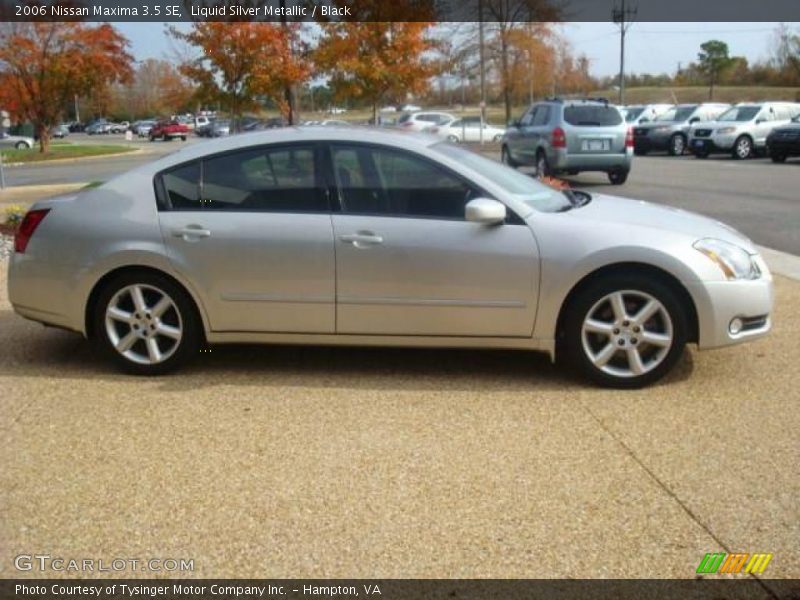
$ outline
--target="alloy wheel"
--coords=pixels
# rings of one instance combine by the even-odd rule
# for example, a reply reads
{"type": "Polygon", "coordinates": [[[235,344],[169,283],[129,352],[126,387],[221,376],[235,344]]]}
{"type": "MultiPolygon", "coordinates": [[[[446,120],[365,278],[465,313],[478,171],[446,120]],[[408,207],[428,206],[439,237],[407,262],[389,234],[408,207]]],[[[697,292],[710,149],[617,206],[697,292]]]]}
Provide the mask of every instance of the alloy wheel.
{"type": "Polygon", "coordinates": [[[622,378],[638,377],[653,370],[665,360],[673,344],[673,324],[667,309],[657,298],[645,292],[633,290],[622,290],[608,294],[595,303],[586,315],[582,325],[581,334],[583,350],[588,358],[595,367],[606,374],[622,378]]]}
{"type": "Polygon", "coordinates": [[[736,153],[737,157],[741,159],[745,159],[749,157],[751,153],[752,147],[749,138],[743,137],[736,141],[736,153]]]}
{"type": "Polygon", "coordinates": [[[105,314],[105,327],[108,338],[113,348],[121,355],[132,362],[142,365],[154,365],[166,361],[178,350],[183,336],[183,321],[176,302],[164,291],[152,285],[134,284],[122,288],[113,295],[107,306],[105,314]]]}

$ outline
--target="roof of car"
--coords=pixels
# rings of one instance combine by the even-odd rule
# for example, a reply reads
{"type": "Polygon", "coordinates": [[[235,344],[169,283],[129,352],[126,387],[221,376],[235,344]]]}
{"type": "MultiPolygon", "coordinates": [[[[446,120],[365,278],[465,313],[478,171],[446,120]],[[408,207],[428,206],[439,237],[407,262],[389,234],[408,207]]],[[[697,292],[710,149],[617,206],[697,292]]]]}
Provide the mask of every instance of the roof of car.
{"type": "Polygon", "coordinates": [[[189,146],[167,156],[171,163],[178,163],[213,154],[259,145],[289,142],[336,141],[369,142],[395,146],[424,148],[441,141],[436,137],[421,133],[356,126],[339,126],[334,125],[325,127],[313,126],[287,127],[236,134],[228,137],[218,138],[189,146]]]}

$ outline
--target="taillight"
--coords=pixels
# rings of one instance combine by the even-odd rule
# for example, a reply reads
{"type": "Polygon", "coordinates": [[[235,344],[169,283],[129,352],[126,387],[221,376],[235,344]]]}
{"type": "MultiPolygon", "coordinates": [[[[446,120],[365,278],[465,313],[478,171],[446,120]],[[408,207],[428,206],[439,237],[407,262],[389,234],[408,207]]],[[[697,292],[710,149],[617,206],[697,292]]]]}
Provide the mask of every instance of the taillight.
{"type": "Polygon", "coordinates": [[[552,132],[551,145],[555,148],[566,148],[566,136],[564,131],[561,127],[556,127],[552,132]]]}
{"type": "Polygon", "coordinates": [[[50,209],[40,209],[27,212],[16,232],[14,240],[14,248],[16,253],[24,253],[30,240],[38,226],[50,211],[50,209]]]}
{"type": "Polygon", "coordinates": [[[633,148],[634,146],[634,141],[633,130],[630,126],[627,130],[625,140],[625,147],[628,148],[633,148]]]}

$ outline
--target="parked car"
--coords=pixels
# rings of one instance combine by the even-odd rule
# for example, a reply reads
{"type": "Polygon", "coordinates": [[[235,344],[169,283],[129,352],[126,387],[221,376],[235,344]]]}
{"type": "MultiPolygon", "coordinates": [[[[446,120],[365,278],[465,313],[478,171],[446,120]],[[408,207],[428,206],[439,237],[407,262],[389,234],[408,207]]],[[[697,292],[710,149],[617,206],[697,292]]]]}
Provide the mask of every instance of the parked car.
{"type": "Polygon", "coordinates": [[[101,135],[110,133],[112,124],[105,120],[101,119],[93,122],[85,128],[85,133],[88,135],[101,135]]]}
{"type": "Polygon", "coordinates": [[[35,141],[33,138],[25,136],[12,135],[5,132],[0,132],[0,147],[19,149],[29,149],[33,148],[35,141]]]}
{"type": "Polygon", "coordinates": [[[693,124],[713,121],[716,117],[729,108],[729,104],[709,103],[700,104],[682,104],[676,105],[655,117],[652,122],[638,125],[633,128],[634,144],[634,150],[637,155],[645,155],[653,151],[665,151],[672,156],[680,156],[686,151],[690,130],[693,124]]]}
{"type": "Polygon", "coordinates": [[[343,114],[347,112],[347,108],[335,107],[330,107],[328,111],[331,114],[343,114]]]}
{"type": "Polygon", "coordinates": [[[211,119],[208,123],[204,125],[196,126],[194,132],[196,136],[203,137],[211,137],[211,131],[213,126],[216,121],[215,119],[211,119]]]}
{"type": "Polygon", "coordinates": [[[119,123],[111,123],[109,128],[109,132],[116,134],[125,133],[130,128],[130,124],[127,120],[119,123]]]}
{"type": "Polygon", "coordinates": [[[606,172],[611,183],[618,186],[626,181],[632,165],[633,143],[630,130],[616,107],[603,100],[589,99],[551,99],[533,104],[520,119],[512,122],[506,131],[501,151],[502,162],[513,167],[528,165],[536,166],[537,176],[544,176],[561,173],[575,174],[585,171],[599,171],[606,172]]]}
{"type": "Polygon", "coordinates": [[[768,153],[773,162],[780,163],[785,162],[787,157],[796,156],[800,156],[800,116],[796,116],[790,124],[780,127],[776,127],[768,136],[766,142],[768,153]]]}
{"type": "MultiPolygon", "coordinates": [[[[705,350],[760,338],[770,330],[773,301],[771,273],[748,238],[711,219],[638,200],[552,189],[493,160],[429,136],[409,136],[376,128],[284,128],[227,138],[185,148],[80,194],[37,202],[25,216],[16,236],[8,274],[8,299],[18,315],[84,334],[123,370],[146,375],[166,373],[197,354],[202,344],[255,342],[541,349],[599,384],[636,388],[656,381],[675,365],[689,341],[705,350]]],[[[578,111],[596,120],[598,112],[578,111]]]]}
{"type": "Polygon", "coordinates": [[[86,125],[78,121],[72,121],[67,124],[70,133],[84,132],[86,125]]]}
{"type": "Polygon", "coordinates": [[[150,132],[157,122],[156,120],[144,120],[136,122],[131,129],[132,133],[136,134],[139,138],[149,137],[150,132]]]}
{"type": "Polygon", "coordinates": [[[212,123],[212,118],[204,115],[197,115],[194,119],[194,129],[197,133],[197,129],[208,126],[212,123]]]}
{"type": "Polygon", "coordinates": [[[62,139],[68,136],[70,132],[69,127],[65,124],[61,124],[55,126],[50,129],[50,136],[54,138],[62,139]]]}
{"type": "Polygon", "coordinates": [[[185,142],[190,131],[186,125],[182,124],[175,120],[164,120],[156,123],[150,130],[148,135],[151,142],[161,138],[164,141],[169,141],[178,138],[185,142]]]}
{"type": "Polygon", "coordinates": [[[646,105],[631,105],[620,109],[627,123],[632,126],[641,124],[653,121],[656,117],[675,106],[671,104],[648,104],[646,105]]]}
{"type": "Polygon", "coordinates": [[[397,127],[409,131],[422,131],[429,127],[443,124],[455,120],[455,116],[449,113],[432,111],[418,112],[405,113],[397,120],[397,127]]]}
{"type": "Polygon", "coordinates": [[[308,121],[303,123],[303,125],[308,126],[350,126],[353,124],[346,121],[333,119],[326,119],[328,120],[314,121],[308,121]]]}
{"type": "Polygon", "coordinates": [[[423,110],[420,106],[412,104],[406,104],[401,106],[399,109],[402,112],[418,112],[423,110]]]}
{"type": "MultiPolygon", "coordinates": [[[[436,125],[424,130],[425,131],[454,143],[467,142],[477,142],[481,141],[481,122],[480,117],[472,118],[465,117],[460,119],[455,119],[440,125],[436,125]]],[[[500,142],[505,134],[505,129],[485,122],[483,125],[483,141],[500,142]]]]}
{"type": "Polygon", "coordinates": [[[766,102],[764,103],[741,103],[730,108],[714,121],[693,127],[691,132],[690,147],[696,157],[705,158],[711,154],[728,153],[736,159],[744,159],[765,151],[767,135],[776,127],[790,123],[793,117],[800,113],[800,104],[781,102],[766,102]]]}

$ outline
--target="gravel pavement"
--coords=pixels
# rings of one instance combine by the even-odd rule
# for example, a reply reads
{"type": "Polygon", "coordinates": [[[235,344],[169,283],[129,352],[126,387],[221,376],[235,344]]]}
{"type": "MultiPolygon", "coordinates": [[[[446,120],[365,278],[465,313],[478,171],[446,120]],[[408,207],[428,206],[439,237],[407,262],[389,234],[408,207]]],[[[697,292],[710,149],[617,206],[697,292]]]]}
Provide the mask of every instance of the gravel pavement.
{"type": "Polygon", "coordinates": [[[776,329],[766,341],[702,354],[690,349],[668,381],[645,391],[622,392],[593,389],[564,375],[543,356],[521,352],[290,347],[215,347],[187,370],[170,377],[145,379],[114,374],[80,337],[27,322],[12,313],[6,297],[6,261],[0,261],[0,427],[3,441],[0,464],[0,577],[39,575],[13,572],[12,558],[21,553],[43,553],[70,558],[163,557],[195,559],[194,577],[691,577],[706,551],[773,552],[766,577],[800,577],[800,504],[797,365],[800,360],[800,283],[777,277],[776,329]]]}

